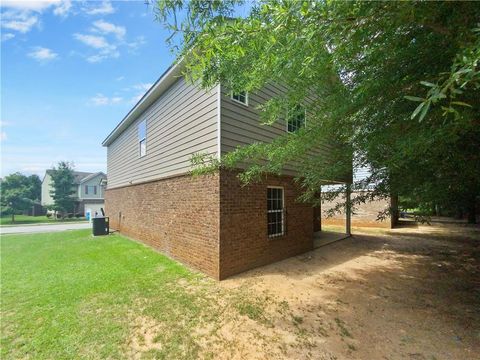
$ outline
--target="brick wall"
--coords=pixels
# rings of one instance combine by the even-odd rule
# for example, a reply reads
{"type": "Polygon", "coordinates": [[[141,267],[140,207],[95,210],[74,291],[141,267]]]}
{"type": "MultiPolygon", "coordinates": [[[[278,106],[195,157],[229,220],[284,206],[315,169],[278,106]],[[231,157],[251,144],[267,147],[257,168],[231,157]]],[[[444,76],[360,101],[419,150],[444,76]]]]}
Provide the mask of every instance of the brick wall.
{"type": "Polygon", "coordinates": [[[249,269],[278,261],[311,250],[313,246],[313,210],[310,205],[295,201],[301,193],[291,177],[270,176],[260,183],[243,186],[237,178],[237,173],[223,170],[217,174],[192,178],[188,175],[114,189],[108,189],[105,194],[105,205],[106,213],[110,218],[110,226],[126,235],[139,240],[180,261],[217,279],[222,279],[249,269]],[[267,234],[267,185],[284,187],[286,214],[286,235],[269,239],[267,234]]]}
{"type": "Polygon", "coordinates": [[[249,269],[277,261],[311,250],[313,246],[313,210],[311,205],[295,201],[301,193],[291,177],[285,176],[269,176],[260,183],[243,186],[237,178],[237,172],[222,171],[220,177],[220,278],[222,279],[249,269]],[[269,239],[267,233],[267,185],[284,187],[285,206],[287,211],[286,222],[286,235],[269,239]]]}
{"type": "MultiPolygon", "coordinates": [[[[392,228],[393,226],[392,219],[389,217],[382,221],[377,220],[378,213],[390,207],[391,199],[382,199],[370,202],[369,202],[355,206],[355,213],[351,218],[351,226],[362,227],[373,227],[392,228]]],[[[330,202],[322,203],[321,209],[322,211],[322,217],[321,221],[322,225],[338,225],[345,226],[345,220],[346,216],[345,213],[337,214],[327,219],[326,212],[327,210],[332,208],[339,202],[344,202],[343,198],[330,202]]],[[[352,193],[352,200],[356,193],[352,193]]]]}
{"type": "Polygon", "coordinates": [[[110,217],[110,227],[119,230],[123,234],[139,240],[182,262],[215,278],[219,279],[219,174],[205,176],[193,177],[188,175],[162,179],[157,181],[114,189],[108,189],[105,194],[105,205],[106,215],[110,217]]]}

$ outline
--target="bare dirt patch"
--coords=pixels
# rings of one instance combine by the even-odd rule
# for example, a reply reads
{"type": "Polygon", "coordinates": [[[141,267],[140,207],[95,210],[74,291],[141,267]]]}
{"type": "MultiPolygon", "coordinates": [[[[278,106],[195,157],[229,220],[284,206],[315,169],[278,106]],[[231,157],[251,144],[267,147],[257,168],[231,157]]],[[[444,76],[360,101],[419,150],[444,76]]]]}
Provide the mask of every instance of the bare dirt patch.
{"type": "Polygon", "coordinates": [[[158,342],[155,339],[158,333],[167,330],[159,323],[151,318],[143,316],[135,319],[132,325],[133,330],[127,342],[128,353],[128,357],[132,359],[141,359],[143,354],[152,350],[162,350],[162,345],[158,342]]]}
{"type": "Polygon", "coordinates": [[[423,226],[399,229],[387,234],[362,234],[318,249],[309,253],[248,272],[220,283],[220,287],[230,292],[239,291],[257,296],[257,310],[241,315],[235,306],[224,313],[211,337],[216,339],[217,347],[212,347],[209,341],[204,341],[212,357],[247,358],[378,359],[479,359],[480,350],[480,242],[478,229],[451,225],[423,226]],[[258,319],[253,314],[262,313],[258,319]]]}
{"type": "Polygon", "coordinates": [[[183,358],[222,359],[308,359],[331,360],[356,359],[463,359],[479,359],[480,347],[480,229],[454,225],[437,226],[415,226],[382,233],[372,230],[319,248],[311,252],[251,271],[221,282],[216,282],[203,276],[180,279],[166,288],[168,293],[183,293],[188,295],[197,311],[190,314],[176,314],[172,319],[161,311],[154,317],[145,315],[148,306],[154,309],[161,308],[160,298],[135,304],[125,354],[129,358],[158,358],[184,333],[190,344],[177,343],[176,354],[183,358]]]}

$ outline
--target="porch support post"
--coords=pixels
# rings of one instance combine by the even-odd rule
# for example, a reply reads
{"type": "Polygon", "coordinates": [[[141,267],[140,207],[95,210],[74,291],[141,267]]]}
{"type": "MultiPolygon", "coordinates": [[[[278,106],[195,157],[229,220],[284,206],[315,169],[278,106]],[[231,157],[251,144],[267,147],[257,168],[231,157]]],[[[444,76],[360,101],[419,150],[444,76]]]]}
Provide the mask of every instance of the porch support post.
{"type": "Polygon", "coordinates": [[[346,234],[351,237],[351,184],[347,183],[346,186],[346,234]]]}

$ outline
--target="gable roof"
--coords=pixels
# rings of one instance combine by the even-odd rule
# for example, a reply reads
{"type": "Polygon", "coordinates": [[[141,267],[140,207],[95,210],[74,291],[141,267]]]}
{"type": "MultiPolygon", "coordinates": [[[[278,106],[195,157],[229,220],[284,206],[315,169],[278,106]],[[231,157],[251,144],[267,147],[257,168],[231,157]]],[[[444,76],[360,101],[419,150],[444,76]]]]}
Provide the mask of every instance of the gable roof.
{"type": "Polygon", "coordinates": [[[81,179],[80,182],[81,183],[88,181],[98,176],[102,176],[106,177],[106,174],[102,172],[95,172],[97,173],[92,173],[89,175],[81,179]]]}
{"type": "Polygon", "coordinates": [[[137,119],[140,114],[144,111],[155,101],[181,76],[184,65],[183,57],[176,63],[169,67],[135,105],[105,139],[102,143],[103,146],[108,146],[132,123],[137,119]]]}
{"type": "MultiPolygon", "coordinates": [[[[97,172],[95,173],[87,172],[73,171],[74,179],[74,184],[78,185],[79,184],[89,179],[94,177],[99,174],[102,174],[106,176],[103,172],[97,172]]],[[[52,175],[51,174],[53,170],[51,169],[47,169],[46,172],[46,174],[52,175]]]]}

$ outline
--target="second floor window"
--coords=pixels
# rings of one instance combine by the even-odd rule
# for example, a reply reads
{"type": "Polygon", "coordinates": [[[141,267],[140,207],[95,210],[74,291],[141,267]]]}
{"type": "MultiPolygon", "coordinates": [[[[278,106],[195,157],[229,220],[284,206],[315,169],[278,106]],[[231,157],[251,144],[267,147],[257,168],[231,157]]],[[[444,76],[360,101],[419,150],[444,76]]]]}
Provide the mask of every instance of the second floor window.
{"type": "Polygon", "coordinates": [[[293,107],[287,112],[287,132],[292,133],[293,133],[304,127],[305,127],[306,111],[302,106],[298,105],[297,105],[293,107]]]}
{"type": "Polygon", "coordinates": [[[138,137],[139,145],[140,157],[142,157],[146,155],[146,139],[147,135],[146,128],[146,120],[142,120],[138,125],[138,137]]]}
{"type": "Polygon", "coordinates": [[[85,185],[85,193],[86,195],[91,194],[96,195],[97,193],[97,186],[95,185],[91,186],[85,185]]]}
{"type": "Polygon", "coordinates": [[[231,95],[231,99],[235,101],[243,104],[247,106],[248,106],[248,92],[244,91],[240,92],[232,92],[231,95]]]}

